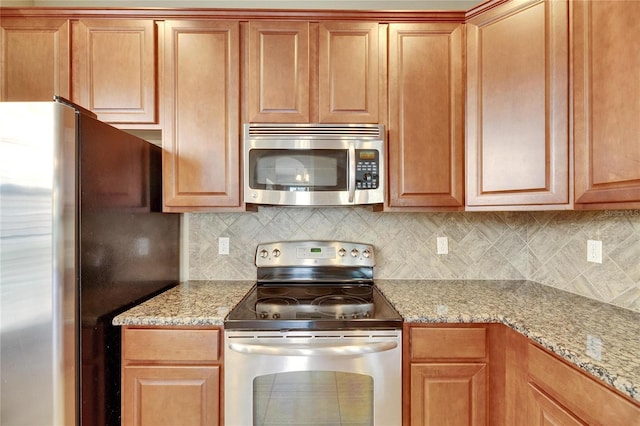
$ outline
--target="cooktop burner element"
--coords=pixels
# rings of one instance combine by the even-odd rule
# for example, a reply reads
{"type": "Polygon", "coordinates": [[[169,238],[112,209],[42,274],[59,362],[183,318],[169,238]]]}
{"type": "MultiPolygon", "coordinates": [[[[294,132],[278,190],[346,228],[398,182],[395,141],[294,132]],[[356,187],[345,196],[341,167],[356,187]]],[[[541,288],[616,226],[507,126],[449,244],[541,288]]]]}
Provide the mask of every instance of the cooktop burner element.
{"type": "Polygon", "coordinates": [[[402,318],[376,287],[373,280],[373,268],[375,264],[373,246],[348,242],[316,241],[297,241],[262,244],[256,249],[257,283],[236,307],[230,313],[225,321],[225,329],[275,330],[316,330],[376,328],[401,328],[402,318]]]}

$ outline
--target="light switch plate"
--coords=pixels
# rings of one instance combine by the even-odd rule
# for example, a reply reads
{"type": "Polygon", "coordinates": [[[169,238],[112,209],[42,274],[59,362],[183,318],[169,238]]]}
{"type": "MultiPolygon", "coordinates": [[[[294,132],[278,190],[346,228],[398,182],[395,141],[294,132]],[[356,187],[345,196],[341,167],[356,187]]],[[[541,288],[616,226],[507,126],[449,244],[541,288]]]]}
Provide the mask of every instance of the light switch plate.
{"type": "Polygon", "coordinates": [[[595,263],[602,263],[602,241],[596,240],[587,240],[587,261],[595,263]]]}
{"type": "Polygon", "coordinates": [[[437,237],[437,254],[448,254],[448,238],[446,237],[437,237]]]}
{"type": "Polygon", "coordinates": [[[591,335],[587,335],[586,340],[586,354],[594,360],[601,361],[602,355],[602,341],[599,337],[591,335]]]}
{"type": "Polygon", "coordinates": [[[219,252],[217,252],[221,255],[229,255],[229,246],[230,244],[229,237],[219,237],[218,241],[219,243],[219,252]]]}

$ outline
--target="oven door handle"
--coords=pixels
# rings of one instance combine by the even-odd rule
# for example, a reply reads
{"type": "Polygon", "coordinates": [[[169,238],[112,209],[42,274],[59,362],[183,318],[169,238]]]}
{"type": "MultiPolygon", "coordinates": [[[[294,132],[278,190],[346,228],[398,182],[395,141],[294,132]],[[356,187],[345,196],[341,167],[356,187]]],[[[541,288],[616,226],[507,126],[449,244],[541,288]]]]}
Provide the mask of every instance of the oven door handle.
{"type": "Polygon", "coordinates": [[[356,162],[355,141],[349,141],[348,155],[349,171],[348,175],[349,179],[348,186],[348,201],[350,204],[354,202],[356,186],[356,162]]]}
{"type": "Polygon", "coordinates": [[[350,356],[368,354],[381,352],[393,349],[399,346],[396,341],[383,341],[381,342],[359,344],[335,345],[316,344],[302,345],[301,344],[283,345],[250,344],[234,342],[229,344],[229,349],[241,353],[253,355],[297,356],[350,356]]]}

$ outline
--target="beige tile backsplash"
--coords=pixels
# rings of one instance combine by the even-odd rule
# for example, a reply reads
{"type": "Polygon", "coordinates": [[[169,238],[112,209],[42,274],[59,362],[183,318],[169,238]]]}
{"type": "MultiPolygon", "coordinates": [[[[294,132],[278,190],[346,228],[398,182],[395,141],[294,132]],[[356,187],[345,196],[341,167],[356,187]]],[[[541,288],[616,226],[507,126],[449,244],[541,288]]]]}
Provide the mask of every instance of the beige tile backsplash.
{"type": "Polygon", "coordinates": [[[372,243],[376,249],[375,277],[379,279],[527,279],[640,312],[640,210],[583,212],[423,213],[376,213],[365,207],[349,208],[293,208],[261,207],[258,213],[216,214],[188,214],[189,259],[189,278],[193,280],[223,279],[230,280],[255,280],[254,252],[258,242],[309,239],[332,239],[372,243]],[[587,239],[601,240],[603,244],[603,264],[586,262],[587,239]],[[230,237],[231,255],[219,256],[217,239],[221,236],[230,237]],[[449,241],[449,255],[436,255],[436,239],[445,235],[449,241]]]}

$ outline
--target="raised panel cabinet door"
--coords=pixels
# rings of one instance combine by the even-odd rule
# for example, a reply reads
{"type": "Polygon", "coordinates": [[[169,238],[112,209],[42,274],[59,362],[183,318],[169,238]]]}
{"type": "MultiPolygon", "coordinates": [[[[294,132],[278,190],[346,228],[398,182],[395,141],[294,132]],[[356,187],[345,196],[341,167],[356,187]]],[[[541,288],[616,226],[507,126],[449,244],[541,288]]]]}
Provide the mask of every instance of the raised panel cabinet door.
{"type": "Polygon", "coordinates": [[[155,365],[153,366],[127,366],[123,368],[122,411],[122,426],[212,426],[220,424],[220,366],[181,366],[155,365]]]}
{"type": "Polygon", "coordinates": [[[378,123],[379,81],[379,23],[367,23],[325,22],[319,24],[318,82],[319,119],[320,123],[378,123]]]}
{"type": "Polygon", "coordinates": [[[30,18],[1,18],[0,23],[0,101],[51,101],[54,95],[70,98],[70,56],[69,49],[70,25],[68,20],[64,19],[30,18]]]}
{"type": "Polygon", "coordinates": [[[529,404],[528,411],[531,417],[528,420],[528,424],[532,426],[586,426],[586,423],[581,421],[568,410],[550,397],[533,384],[528,383],[529,399],[529,404]]]}
{"type": "Polygon", "coordinates": [[[640,33],[640,1],[583,1],[572,2],[573,42],[575,177],[575,202],[583,207],[596,203],[611,203],[604,208],[640,207],[640,73],[640,40],[636,35],[640,33]]]}
{"type": "Polygon", "coordinates": [[[486,424],[487,412],[487,369],[485,363],[441,363],[437,364],[411,364],[411,425],[436,426],[446,425],[457,426],[477,426],[486,424]]]}
{"type": "Polygon", "coordinates": [[[248,118],[250,122],[283,122],[306,123],[310,121],[309,101],[310,103],[309,22],[284,21],[282,22],[249,22],[249,48],[247,68],[248,83],[248,118]]]}
{"type": "Polygon", "coordinates": [[[98,118],[102,121],[113,123],[141,123],[148,124],[157,123],[156,88],[157,83],[156,48],[156,36],[155,23],[151,20],[107,19],[83,20],[77,22],[73,29],[73,101],[97,114],[98,118]]]}
{"type": "Polygon", "coordinates": [[[432,24],[389,24],[389,31],[389,185],[390,189],[389,202],[390,207],[459,207],[464,205],[464,185],[463,60],[464,26],[460,24],[436,23],[432,24]]]}
{"type": "Polygon", "coordinates": [[[466,196],[468,209],[479,206],[554,206],[561,208],[569,208],[569,140],[568,79],[569,75],[568,10],[567,0],[547,1],[512,0],[470,19],[467,24],[467,64],[466,167],[467,175],[466,196]]]}
{"type": "Polygon", "coordinates": [[[164,211],[189,211],[220,207],[240,207],[239,119],[239,25],[237,21],[195,21],[166,21],[164,25],[165,46],[163,95],[166,102],[164,108],[163,143],[163,167],[164,211]]]}

